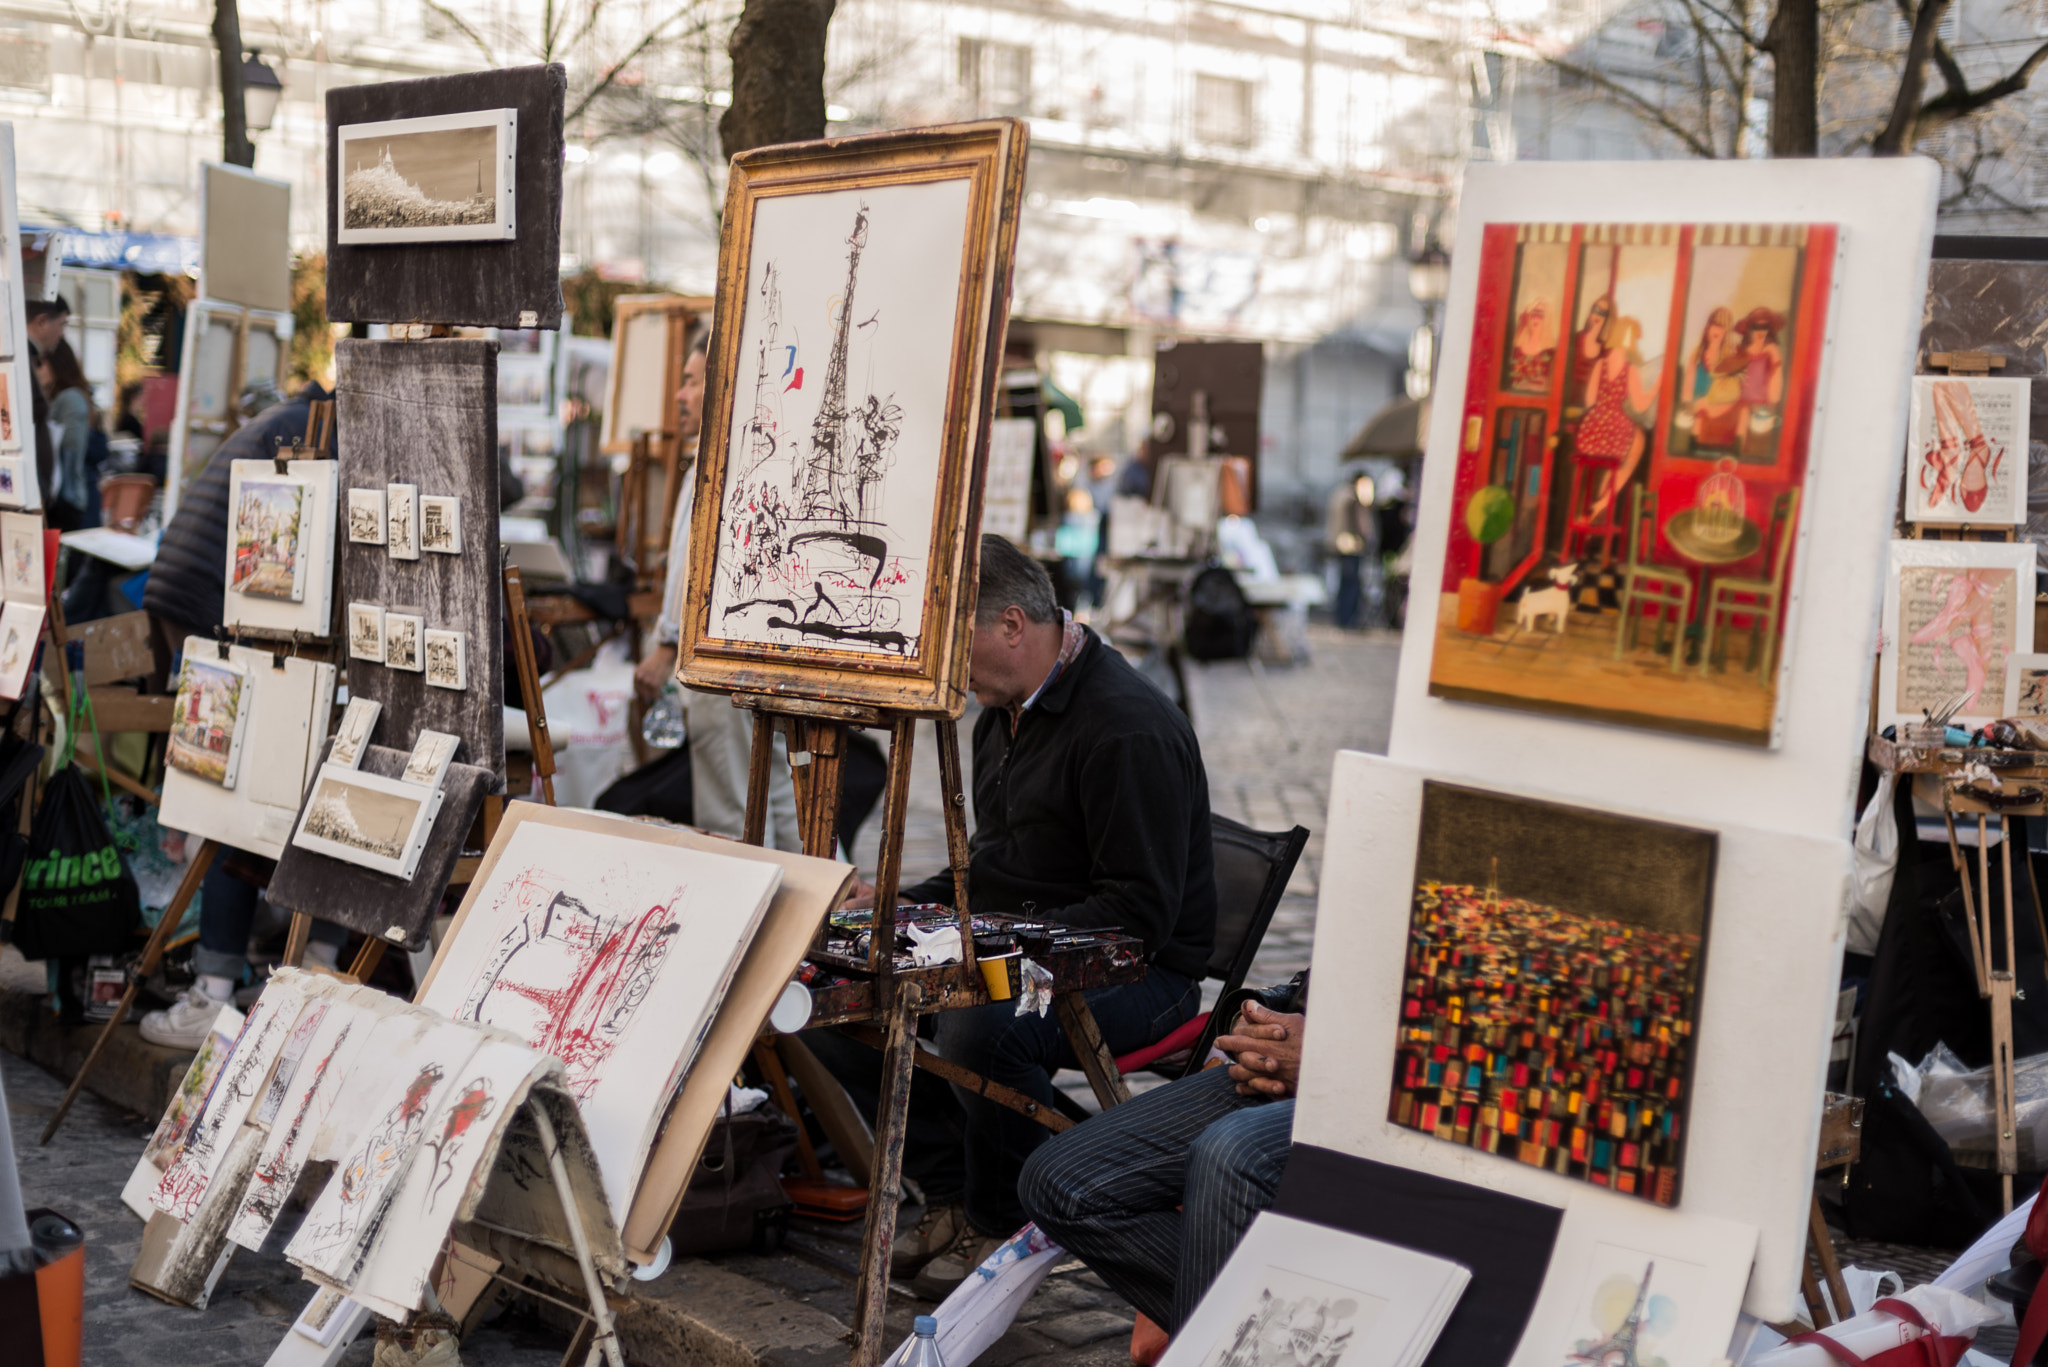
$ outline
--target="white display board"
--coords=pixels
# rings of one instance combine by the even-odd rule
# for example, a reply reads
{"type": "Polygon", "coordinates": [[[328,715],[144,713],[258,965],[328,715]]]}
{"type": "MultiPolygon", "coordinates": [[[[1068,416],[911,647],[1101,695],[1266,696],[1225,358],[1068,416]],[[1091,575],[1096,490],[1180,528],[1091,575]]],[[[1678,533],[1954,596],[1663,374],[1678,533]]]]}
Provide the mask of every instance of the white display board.
{"type": "MultiPolygon", "coordinates": [[[[1922,158],[1724,163],[1532,163],[1474,166],[1464,181],[1438,376],[1461,393],[1470,360],[1481,237],[1489,223],[1832,223],[1841,230],[1833,304],[1817,394],[1798,555],[1825,572],[1798,577],[1790,606],[1777,742],[1764,748],[1527,713],[1429,695],[1436,614],[1417,610],[1407,619],[1391,735],[1392,758],[1447,773],[1482,776],[1484,785],[1563,789],[1567,795],[1667,811],[1676,819],[1709,825],[1734,812],[1759,826],[1826,839],[1845,837],[1851,829],[1877,637],[1885,559],[1904,456],[1907,411],[1935,218],[1939,168],[1922,158]]],[[[1462,423],[1460,403],[1434,404],[1414,547],[1414,598],[1433,603],[1442,582],[1462,423]]],[[[1332,846],[1350,837],[1348,827],[1331,823],[1332,846]]]]}
{"type": "Polygon", "coordinates": [[[17,170],[12,123],[0,123],[0,406],[7,414],[0,426],[0,506],[39,511],[43,505],[35,458],[36,444],[29,429],[33,378],[27,346],[17,193],[17,170]]]}
{"type": "Polygon", "coordinates": [[[1753,1225],[1761,1236],[1744,1309],[1770,1322],[1793,1318],[1838,986],[1839,959],[1851,880],[1851,847],[1846,836],[1824,840],[1674,812],[1672,805],[1605,801],[1550,785],[1506,788],[1492,774],[1427,771],[1362,753],[1339,753],[1335,770],[1312,971],[1315,983],[1293,1139],[1557,1206],[1581,1202],[1620,1202],[1633,1209],[1648,1202],[1393,1124],[1388,1117],[1425,778],[1443,779],[1645,819],[1677,822],[1718,832],[1718,853],[1694,1055],[1680,1211],[1753,1225]]]}

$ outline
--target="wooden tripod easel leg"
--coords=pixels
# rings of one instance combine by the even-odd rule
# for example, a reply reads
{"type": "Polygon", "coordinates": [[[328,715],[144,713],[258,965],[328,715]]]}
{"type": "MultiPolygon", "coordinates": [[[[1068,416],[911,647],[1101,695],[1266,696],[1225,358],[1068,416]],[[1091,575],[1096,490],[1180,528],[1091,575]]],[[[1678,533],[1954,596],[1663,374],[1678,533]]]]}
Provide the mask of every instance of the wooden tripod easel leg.
{"type": "Polygon", "coordinates": [[[889,1282],[890,1249],[895,1239],[904,1142],[916,1045],[916,1023],[921,990],[915,983],[900,983],[889,980],[888,1026],[881,1094],[875,1124],[876,1144],[860,1266],[863,1272],[857,1289],[853,1367],[875,1367],[882,1361],[889,1282]]]}
{"type": "Polygon", "coordinates": [[[122,1024],[132,1006],[142,980],[155,970],[167,944],[210,868],[218,850],[216,842],[210,839],[203,841],[192,858],[171,901],[161,914],[123,995],[40,1136],[38,1145],[46,1145],[63,1122],[118,1026],[122,1024]]]}

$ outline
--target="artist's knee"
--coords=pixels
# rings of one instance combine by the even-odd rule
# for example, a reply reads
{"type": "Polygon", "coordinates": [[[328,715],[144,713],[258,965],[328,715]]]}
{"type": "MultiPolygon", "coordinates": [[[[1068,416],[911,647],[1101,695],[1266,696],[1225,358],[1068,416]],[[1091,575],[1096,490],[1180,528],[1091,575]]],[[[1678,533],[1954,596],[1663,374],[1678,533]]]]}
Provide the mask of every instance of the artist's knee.
{"type": "Polygon", "coordinates": [[[1048,1232],[1066,1226],[1091,1205],[1092,1169],[1085,1161],[1075,1161],[1085,1156],[1085,1142],[1077,1128],[1040,1145],[1026,1160],[1018,1178],[1018,1200],[1031,1219],[1048,1232]]]}

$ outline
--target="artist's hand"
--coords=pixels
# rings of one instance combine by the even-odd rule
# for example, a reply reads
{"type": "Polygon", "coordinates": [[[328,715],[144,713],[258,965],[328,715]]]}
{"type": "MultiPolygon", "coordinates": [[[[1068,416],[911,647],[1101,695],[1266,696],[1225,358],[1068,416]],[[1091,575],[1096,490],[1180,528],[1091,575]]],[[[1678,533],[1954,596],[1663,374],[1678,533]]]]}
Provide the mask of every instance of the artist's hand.
{"type": "Polygon", "coordinates": [[[1283,1098],[1293,1096],[1298,1084],[1302,1045],[1305,1032],[1305,1014],[1280,1014],[1255,1001],[1246,1002],[1231,1033],[1216,1039],[1216,1046],[1234,1059],[1228,1070],[1241,1095],[1283,1098]]]}
{"type": "Polygon", "coordinates": [[[658,646],[649,652],[636,667],[634,673],[634,691],[643,704],[652,703],[674,676],[677,652],[675,646],[658,646]]]}
{"type": "Polygon", "coordinates": [[[862,879],[856,874],[852,887],[852,893],[842,905],[846,910],[871,909],[874,905],[875,885],[862,879]]]}

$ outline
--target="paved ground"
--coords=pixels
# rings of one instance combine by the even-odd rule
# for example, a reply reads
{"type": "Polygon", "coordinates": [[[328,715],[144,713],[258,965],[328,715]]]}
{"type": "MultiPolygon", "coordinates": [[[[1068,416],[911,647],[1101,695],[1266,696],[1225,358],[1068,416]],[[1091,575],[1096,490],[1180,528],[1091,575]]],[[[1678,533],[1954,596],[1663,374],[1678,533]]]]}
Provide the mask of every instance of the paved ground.
{"type": "MultiPolygon", "coordinates": [[[[264,1254],[237,1254],[206,1312],[172,1308],[127,1287],[127,1274],[143,1227],[117,1197],[153,1122],[85,1096],[50,1149],[37,1149],[33,1139],[62,1091],[53,1077],[16,1057],[0,1056],[27,1203],[60,1209],[87,1230],[89,1275],[87,1363],[155,1367],[262,1363],[310,1293],[278,1251],[293,1228],[287,1219],[264,1254]]],[[[1312,659],[1292,667],[1192,666],[1189,703],[1204,747],[1214,808],[1264,830],[1305,824],[1313,836],[1265,942],[1253,981],[1278,981],[1307,965],[1332,757],[1337,748],[1384,749],[1398,641],[1391,633],[1354,634],[1312,629],[1312,659]]],[[[1104,1367],[1124,1362],[1132,1318],[1129,1308],[1075,1262],[1055,1270],[1006,1338],[980,1360],[989,1367],[1104,1367]]],[[[788,1248],[772,1257],[727,1256],[675,1276],[741,1277],[755,1299],[769,1296],[791,1316],[808,1315],[821,1326],[851,1322],[850,1272],[858,1256],[858,1228],[798,1221],[788,1248]]],[[[462,1348],[467,1367],[539,1367],[558,1361],[566,1335],[516,1312],[498,1320],[462,1348]]],[[[935,752],[929,729],[921,730],[907,841],[907,873],[917,877],[945,862],[935,752]]],[[[857,850],[864,871],[872,875],[877,823],[870,823],[857,850]]],[[[894,1297],[891,1324],[924,1307],[894,1297]]],[[[345,1359],[354,1367],[369,1363],[367,1339],[345,1359]]]]}

